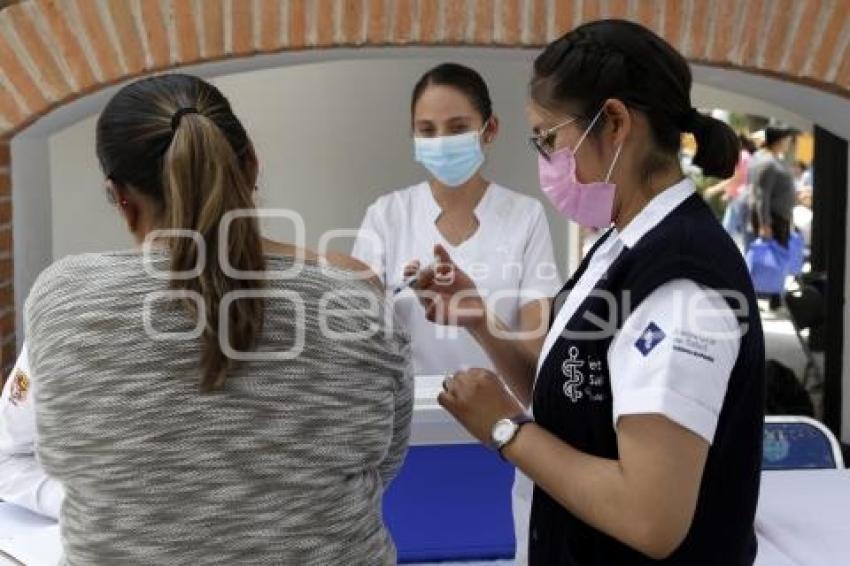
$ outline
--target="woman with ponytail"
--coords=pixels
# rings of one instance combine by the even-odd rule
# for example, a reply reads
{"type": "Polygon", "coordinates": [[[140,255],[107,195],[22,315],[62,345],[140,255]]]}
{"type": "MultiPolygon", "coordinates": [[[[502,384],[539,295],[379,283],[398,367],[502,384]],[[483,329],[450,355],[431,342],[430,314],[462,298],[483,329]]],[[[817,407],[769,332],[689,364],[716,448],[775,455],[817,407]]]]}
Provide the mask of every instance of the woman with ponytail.
{"type": "Polygon", "coordinates": [[[609,20],[584,24],[547,46],[534,63],[529,112],[543,191],[563,216],[582,225],[607,229],[553,302],[556,311],[539,357],[504,336],[503,323],[478,298],[472,280],[448,257],[420,278],[427,315],[438,322],[461,320],[493,359],[498,374],[478,368],[447,376],[439,401],[478,439],[492,446],[535,482],[528,537],[517,542],[532,565],[752,565],[757,552],[753,524],[759,488],[763,418],[763,336],[753,288],[740,253],[681,169],[677,158],[682,132],[693,132],[699,147],[695,161],[709,176],[731,177],[738,159],[739,143],[730,127],[693,109],[690,98],[691,72],[684,58],[651,30],[627,21],[609,20]],[[526,414],[505,385],[532,401],[532,414],[526,414]]]}
{"type": "Polygon", "coordinates": [[[259,163],[250,140],[225,97],[213,86],[193,76],[173,74],[139,80],[121,89],[108,103],[97,124],[97,154],[106,179],[107,192],[142,250],[82,255],[63,259],[47,269],[33,286],[26,308],[28,351],[38,429],[38,455],[46,471],[65,491],[60,518],[66,564],[393,564],[395,549],[381,518],[382,493],[404,459],[412,409],[412,387],[407,338],[389,324],[392,320],[361,264],[349,258],[327,259],[297,247],[262,239],[253,203],[259,163]]]}

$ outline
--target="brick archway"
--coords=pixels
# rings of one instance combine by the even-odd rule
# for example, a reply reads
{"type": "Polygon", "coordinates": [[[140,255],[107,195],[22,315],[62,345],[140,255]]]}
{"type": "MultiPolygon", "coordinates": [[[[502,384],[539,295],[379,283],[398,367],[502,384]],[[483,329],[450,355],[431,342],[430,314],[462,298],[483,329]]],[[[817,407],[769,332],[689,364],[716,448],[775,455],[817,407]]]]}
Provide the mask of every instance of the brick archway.
{"type": "Polygon", "coordinates": [[[10,140],[14,134],[58,106],[112,84],[152,72],[210,61],[283,51],[340,47],[457,46],[536,48],[582,22],[605,17],[620,17],[638,21],[657,31],[695,63],[736,68],[806,84],[850,98],[850,4],[844,0],[21,0],[0,11],[0,342],[5,366],[14,352],[14,330],[10,140]]]}

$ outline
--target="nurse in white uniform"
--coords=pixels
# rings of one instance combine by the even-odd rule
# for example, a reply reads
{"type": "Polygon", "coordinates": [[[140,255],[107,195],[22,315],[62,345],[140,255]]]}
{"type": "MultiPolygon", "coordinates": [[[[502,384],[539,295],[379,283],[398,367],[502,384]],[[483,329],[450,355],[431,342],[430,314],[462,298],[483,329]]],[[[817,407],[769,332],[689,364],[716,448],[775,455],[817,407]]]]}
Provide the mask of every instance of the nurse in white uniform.
{"type": "Polygon", "coordinates": [[[35,457],[35,415],[26,346],[24,345],[15,366],[7,378],[0,400],[0,499],[20,506],[47,517],[58,519],[59,510],[64,494],[60,484],[47,476],[35,457]]]}
{"type": "MultiPolygon", "coordinates": [[[[425,266],[433,261],[436,246],[446,251],[471,277],[510,331],[523,331],[527,348],[537,356],[546,332],[550,302],[562,283],[554,259],[548,224],[541,203],[483,178],[484,150],[494,141],[499,127],[484,79],[475,71],[459,64],[442,64],[428,71],[415,86],[411,105],[416,160],[429,172],[428,180],[383,196],[368,208],[352,255],[370,266],[391,293],[403,284],[405,266],[414,260],[425,266]]],[[[493,367],[486,353],[466,330],[430,323],[414,293],[409,288],[396,295],[396,312],[411,334],[414,366],[418,375],[444,374],[460,367],[493,367]]],[[[527,517],[514,517],[520,525],[527,525],[527,517]]],[[[525,484],[524,493],[530,499],[530,484],[525,484]]]]}

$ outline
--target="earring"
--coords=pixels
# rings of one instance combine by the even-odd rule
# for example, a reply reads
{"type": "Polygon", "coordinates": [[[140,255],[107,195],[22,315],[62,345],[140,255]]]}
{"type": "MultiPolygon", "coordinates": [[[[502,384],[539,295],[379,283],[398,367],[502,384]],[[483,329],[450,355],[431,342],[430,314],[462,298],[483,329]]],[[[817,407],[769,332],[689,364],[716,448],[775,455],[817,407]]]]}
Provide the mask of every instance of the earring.
{"type": "Polygon", "coordinates": [[[122,198],[120,201],[120,205],[121,207],[125,207],[128,205],[128,201],[126,198],[122,198]]]}

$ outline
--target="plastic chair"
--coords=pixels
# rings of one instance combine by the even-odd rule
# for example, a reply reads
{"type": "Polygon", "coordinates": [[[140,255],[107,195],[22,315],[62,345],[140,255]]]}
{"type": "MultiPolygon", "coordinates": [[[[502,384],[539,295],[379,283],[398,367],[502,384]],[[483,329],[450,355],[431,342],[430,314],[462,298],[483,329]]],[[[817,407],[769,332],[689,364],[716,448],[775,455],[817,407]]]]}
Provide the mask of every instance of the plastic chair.
{"type": "Polygon", "coordinates": [[[801,334],[803,330],[816,328],[825,322],[826,316],[826,304],[822,293],[814,286],[810,284],[803,284],[799,290],[787,292],[784,297],[784,301],[789,313],[789,317],[800,345],[807,360],[802,382],[804,387],[808,389],[809,377],[814,374],[816,381],[816,386],[822,384],[823,378],[821,371],[812,353],[809,343],[801,334]]]}
{"type": "Polygon", "coordinates": [[[793,416],[766,416],[764,429],[762,470],[826,469],[844,469],[844,462],[840,446],[832,432],[821,423],[809,417],[793,416]]]}

